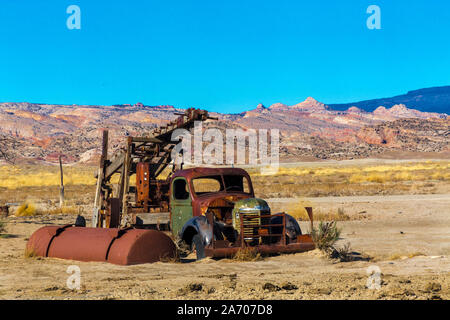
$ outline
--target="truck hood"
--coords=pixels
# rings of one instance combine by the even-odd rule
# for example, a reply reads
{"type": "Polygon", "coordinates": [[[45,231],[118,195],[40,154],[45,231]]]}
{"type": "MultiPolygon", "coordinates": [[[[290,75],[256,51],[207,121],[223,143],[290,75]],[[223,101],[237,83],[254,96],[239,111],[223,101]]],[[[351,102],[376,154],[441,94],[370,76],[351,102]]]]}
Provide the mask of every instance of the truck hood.
{"type": "Polygon", "coordinates": [[[228,192],[219,192],[221,193],[216,193],[199,196],[193,201],[200,207],[201,215],[205,214],[209,206],[216,205],[233,207],[234,203],[242,199],[253,198],[252,195],[239,192],[234,193],[228,192]]]}

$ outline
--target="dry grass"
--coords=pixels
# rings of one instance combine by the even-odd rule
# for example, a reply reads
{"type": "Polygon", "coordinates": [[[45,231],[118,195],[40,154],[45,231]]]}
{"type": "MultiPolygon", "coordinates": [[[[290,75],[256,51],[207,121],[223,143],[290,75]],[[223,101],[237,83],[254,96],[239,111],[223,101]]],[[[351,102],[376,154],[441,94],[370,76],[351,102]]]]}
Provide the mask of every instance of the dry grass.
{"type": "MultiPolygon", "coordinates": [[[[258,169],[248,169],[252,179],[256,196],[264,199],[275,198],[300,198],[298,202],[281,209],[301,220],[309,220],[303,207],[312,205],[300,199],[304,197],[347,196],[445,193],[450,193],[450,161],[417,161],[398,164],[382,164],[378,165],[370,164],[311,164],[289,168],[281,167],[277,174],[262,176],[258,169]]],[[[57,165],[28,165],[22,166],[2,165],[0,169],[0,203],[32,203],[37,204],[44,203],[43,207],[57,207],[59,202],[59,169],[57,165]]],[[[96,181],[94,177],[96,166],[64,166],[64,172],[66,208],[61,210],[53,209],[48,213],[78,213],[77,207],[92,204],[94,197],[96,181]]],[[[361,218],[361,216],[349,215],[337,208],[330,210],[314,210],[314,216],[316,221],[343,221],[361,218]]],[[[131,176],[131,185],[136,181],[131,176]]]]}
{"type": "Polygon", "coordinates": [[[50,215],[57,214],[81,214],[82,209],[80,207],[74,206],[64,206],[62,207],[56,207],[45,212],[48,214],[52,214],[50,215]]]}
{"type": "MultiPolygon", "coordinates": [[[[23,166],[15,165],[2,165],[0,168],[0,188],[14,189],[26,187],[41,187],[60,186],[60,177],[59,166],[53,165],[27,165],[23,166]]],[[[63,170],[65,186],[80,186],[85,185],[90,186],[94,186],[96,183],[95,173],[98,171],[97,167],[93,166],[71,165],[73,166],[64,166],[63,170]]],[[[119,179],[119,174],[116,174],[111,177],[111,183],[117,183],[119,179]]],[[[135,175],[130,176],[130,185],[135,185],[135,175]]],[[[169,170],[164,170],[161,175],[161,179],[168,175],[169,170]]]]}
{"type": "Polygon", "coordinates": [[[41,212],[37,210],[35,205],[33,203],[27,202],[25,202],[17,208],[15,215],[18,216],[33,216],[41,214],[41,212]]]}
{"type": "Polygon", "coordinates": [[[388,260],[395,260],[411,258],[418,256],[424,256],[426,255],[421,252],[412,252],[408,253],[395,253],[391,254],[388,258],[388,260]]]}
{"type": "MultiPolygon", "coordinates": [[[[324,212],[325,211],[315,210],[313,213],[313,217],[314,221],[347,221],[361,218],[361,216],[357,216],[351,217],[347,214],[345,212],[343,208],[337,208],[337,209],[324,212]]],[[[296,219],[300,221],[309,221],[309,217],[305,208],[306,207],[315,207],[310,201],[299,199],[296,201],[288,204],[285,212],[292,216],[296,219]]]]}
{"type": "MultiPolygon", "coordinates": [[[[365,177],[364,181],[369,182],[373,180],[378,180],[378,177],[387,178],[394,181],[405,180],[429,180],[431,174],[433,179],[441,180],[450,180],[450,161],[426,161],[424,162],[411,162],[400,164],[361,165],[330,165],[322,167],[281,167],[274,176],[288,176],[292,177],[309,176],[320,177],[324,178],[332,176],[339,176],[342,178],[351,178],[356,176],[365,177]]],[[[262,175],[255,169],[253,175],[256,176],[262,175]]]]}
{"type": "MultiPolygon", "coordinates": [[[[54,206],[59,205],[59,186],[34,186],[32,187],[22,187],[14,189],[0,188],[0,204],[5,203],[19,203],[28,202],[39,203],[44,202],[54,206]]],[[[89,204],[94,201],[95,185],[77,185],[79,186],[70,185],[65,187],[65,199],[66,205],[72,205],[89,204]]]]}
{"type": "Polygon", "coordinates": [[[179,255],[177,255],[173,257],[166,257],[168,256],[161,257],[159,261],[163,263],[181,263],[181,259],[179,255]]]}
{"type": "Polygon", "coordinates": [[[37,256],[36,252],[32,249],[26,248],[24,252],[24,257],[27,258],[32,258],[37,257],[37,256]]]}
{"type": "Polygon", "coordinates": [[[263,259],[260,253],[258,253],[254,248],[248,247],[247,247],[239,249],[233,256],[231,260],[244,262],[245,261],[259,261],[263,259]]]}
{"type": "Polygon", "coordinates": [[[360,164],[343,165],[337,164],[325,164],[321,166],[315,166],[281,167],[276,175],[264,176],[256,169],[250,169],[255,191],[262,198],[293,197],[349,196],[391,194],[414,194],[445,193],[449,191],[450,173],[450,161],[420,161],[418,162],[407,162],[400,164],[382,164],[378,165],[360,164]]]}
{"type": "MultiPolygon", "coordinates": [[[[54,165],[32,165],[20,166],[4,165],[0,167],[0,187],[11,189],[15,189],[20,187],[45,186],[58,186],[60,183],[60,178],[59,167],[54,165]]],[[[95,170],[94,167],[78,166],[66,166],[64,169],[64,181],[65,185],[94,185],[96,182],[94,175],[95,170]]]]}

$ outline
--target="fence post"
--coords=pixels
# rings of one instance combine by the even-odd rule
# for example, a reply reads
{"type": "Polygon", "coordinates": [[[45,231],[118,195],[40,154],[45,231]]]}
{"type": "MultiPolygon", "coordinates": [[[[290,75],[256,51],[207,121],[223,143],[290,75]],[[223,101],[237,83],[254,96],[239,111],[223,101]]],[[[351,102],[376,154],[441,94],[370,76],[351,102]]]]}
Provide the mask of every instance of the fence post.
{"type": "Polygon", "coordinates": [[[63,174],[62,159],[61,155],[59,155],[59,159],[60,173],[60,208],[62,208],[64,204],[64,191],[63,174]]]}

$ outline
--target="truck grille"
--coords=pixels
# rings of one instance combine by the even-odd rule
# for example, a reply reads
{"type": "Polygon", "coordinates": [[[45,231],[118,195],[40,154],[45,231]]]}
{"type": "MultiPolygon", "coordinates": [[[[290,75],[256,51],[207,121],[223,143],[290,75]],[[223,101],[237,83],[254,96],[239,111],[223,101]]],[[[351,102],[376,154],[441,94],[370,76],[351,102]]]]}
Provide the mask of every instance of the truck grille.
{"type": "Polygon", "coordinates": [[[264,211],[256,210],[239,210],[239,222],[237,225],[238,232],[240,232],[246,242],[250,242],[251,243],[260,241],[259,232],[260,226],[266,224],[266,218],[261,218],[262,215],[269,215],[271,210],[262,210],[264,211]],[[241,218],[243,221],[243,228],[242,233],[240,229],[241,223],[241,218]]]}

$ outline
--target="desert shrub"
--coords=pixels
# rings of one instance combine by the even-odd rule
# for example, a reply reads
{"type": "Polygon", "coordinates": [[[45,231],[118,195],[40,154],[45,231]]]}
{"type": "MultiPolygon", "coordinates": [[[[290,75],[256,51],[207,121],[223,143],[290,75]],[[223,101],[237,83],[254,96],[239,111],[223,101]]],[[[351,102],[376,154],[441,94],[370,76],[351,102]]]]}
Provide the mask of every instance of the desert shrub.
{"type": "Polygon", "coordinates": [[[259,253],[254,249],[249,247],[245,247],[238,250],[233,256],[233,260],[238,261],[257,261],[262,260],[261,254],[259,253]]]}
{"type": "Polygon", "coordinates": [[[17,208],[15,216],[33,216],[39,214],[34,204],[28,202],[24,202],[22,205],[17,208]]]}
{"type": "Polygon", "coordinates": [[[342,231],[337,227],[336,221],[328,222],[324,222],[320,221],[318,228],[314,228],[312,231],[312,237],[315,244],[317,248],[329,254],[333,251],[334,245],[338,240],[342,231]]]}
{"type": "Polygon", "coordinates": [[[0,221],[0,233],[2,233],[6,231],[5,228],[5,222],[4,221],[0,221]]]}
{"type": "Polygon", "coordinates": [[[324,252],[329,258],[334,259],[338,259],[342,262],[346,262],[354,260],[354,255],[353,251],[349,242],[340,247],[334,246],[339,239],[341,233],[341,229],[337,228],[336,221],[331,222],[320,222],[319,227],[313,229],[312,233],[312,237],[315,244],[317,248],[324,252]]]}
{"type": "Polygon", "coordinates": [[[353,258],[351,246],[349,242],[347,242],[344,246],[340,247],[333,247],[333,249],[331,255],[332,258],[336,258],[343,262],[353,261],[353,258]]]}

